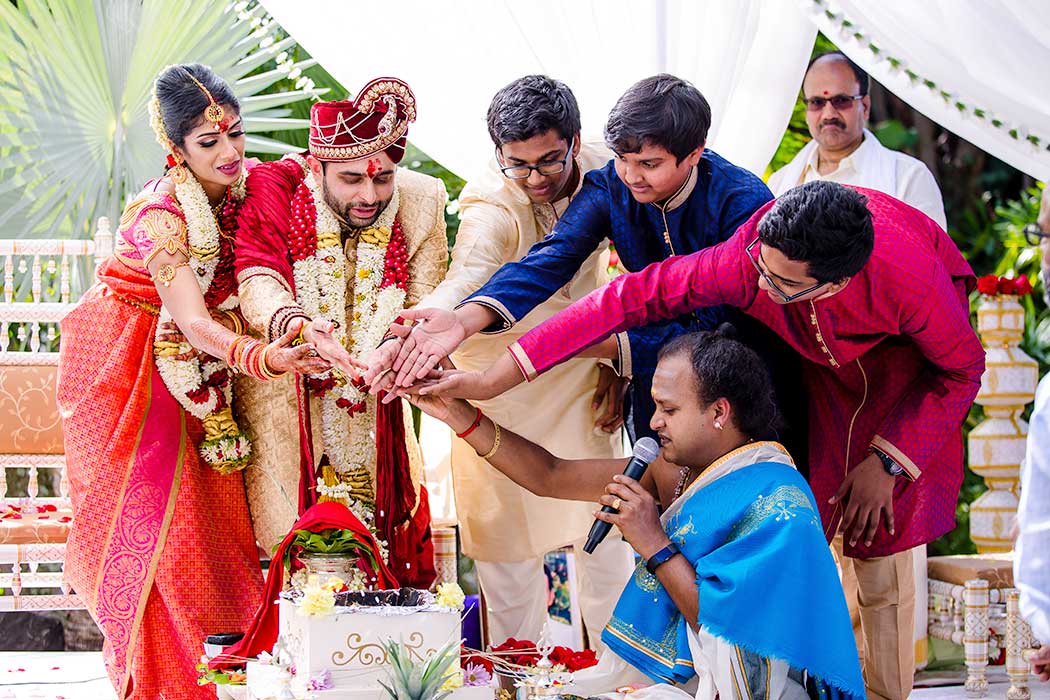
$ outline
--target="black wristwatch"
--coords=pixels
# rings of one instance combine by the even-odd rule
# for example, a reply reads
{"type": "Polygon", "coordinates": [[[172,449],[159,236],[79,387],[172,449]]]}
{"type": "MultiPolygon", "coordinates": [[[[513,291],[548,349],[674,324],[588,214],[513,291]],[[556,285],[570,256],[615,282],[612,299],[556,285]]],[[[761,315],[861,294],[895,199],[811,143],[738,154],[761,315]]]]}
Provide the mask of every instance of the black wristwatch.
{"type": "Polygon", "coordinates": [[[672,541],[669,544],[654,554],[646,560],[646,568],[650,574],[655,575],[656,569],[674,556],[680,553],[679,549],[672,541]]]}
{"type": "Polygon", "coordinates": [[[880,459],[886,472],[890,475],[895,477],[904,473],[904,468],[896,462],[888,455],[877,448],[872,448],[872,452],[880,459]]]}

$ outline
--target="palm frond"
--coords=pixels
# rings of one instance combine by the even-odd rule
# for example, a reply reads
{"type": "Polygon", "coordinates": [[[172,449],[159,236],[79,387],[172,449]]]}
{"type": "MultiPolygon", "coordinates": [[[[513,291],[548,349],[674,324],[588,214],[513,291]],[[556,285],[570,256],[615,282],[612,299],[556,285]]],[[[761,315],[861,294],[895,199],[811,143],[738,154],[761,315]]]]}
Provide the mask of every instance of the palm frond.
{"type": "MultiPolygon", "coordinates": [[[[105,214],[115,221],[127,197],[161,172],[164,155],[149,126],[147,106],[154,77],[168,64],[191,62],[206,63],[229,81],[242,101],[246,122],[257,114],[270,132],[302,128],[301,120],[284,121],[277,108],[316,98],[320,91],[305,88],[253,100],[254,96],[314,62],[276,61],[278,56],[294,47],[294,40],[271,38],[279,28],[260,6],[242,1],[236,6],[202,0],[102,0],[70,2],[63,0],[22,0],[17,4],[0,2],[0,228],[6,237],[89,237],[94,219],[105,214]],[[270,62],[274,67],[249,76],[270,62]]],[[[278,154],[296,149],[278,140],[253,137],[248,144],[255,153],[278,154]]]]}

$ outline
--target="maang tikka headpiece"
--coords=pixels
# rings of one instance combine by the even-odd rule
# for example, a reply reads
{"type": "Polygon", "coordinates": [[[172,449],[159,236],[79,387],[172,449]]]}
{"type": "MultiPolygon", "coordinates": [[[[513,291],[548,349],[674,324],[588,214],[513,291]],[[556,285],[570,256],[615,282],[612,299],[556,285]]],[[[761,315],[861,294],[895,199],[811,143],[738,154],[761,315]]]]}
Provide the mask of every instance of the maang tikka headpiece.
{"type": "MultiPolygon", "coordinates": [[[[174,145],[168,136],[162,117],[160,103],[155,82],[151,100],[149,104],[150,124],[154,131],[156,140],[168,153],[166,158],[168,169],[168,174],[176,184],[180,184],[186,181],[188,174],[178,157],[174,145]]],[[[205,119],[214,125],[217,131],[224,132],[229,128],[228,120],[225,119],[225,111],[222,105],[217,103],[212,95],[200,81],[187,70],[187,74],[207,98],[209,103],[204,112],[205,119]]],[[[164,69],[161,73],[166,72],[170,66],[164,69]]]]}

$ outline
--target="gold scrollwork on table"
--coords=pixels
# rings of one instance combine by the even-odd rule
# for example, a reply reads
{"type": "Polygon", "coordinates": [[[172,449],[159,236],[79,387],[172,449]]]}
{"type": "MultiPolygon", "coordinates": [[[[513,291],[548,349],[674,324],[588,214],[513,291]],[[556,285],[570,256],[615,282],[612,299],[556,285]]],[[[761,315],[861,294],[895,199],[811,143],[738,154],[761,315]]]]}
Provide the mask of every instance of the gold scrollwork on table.
{"type": "MultiPolygon", "coordinates": [[[[354,663],[360,666],[381,666],[388,663],[386,651],[381,644],[373,642],[364,643],[362,635],[358,633],[352,633],[347,636],[346,643],[346,649],[333,652],[331,659],[332,664],[336,666],[344,666],[354,663]]],[[[417,631],[410,634],[407,641],[402,642],[412,659],[416,661],[422,661],[436,653],[436,648],[424,648],[424,641],[423,634],[417,631]]]]}

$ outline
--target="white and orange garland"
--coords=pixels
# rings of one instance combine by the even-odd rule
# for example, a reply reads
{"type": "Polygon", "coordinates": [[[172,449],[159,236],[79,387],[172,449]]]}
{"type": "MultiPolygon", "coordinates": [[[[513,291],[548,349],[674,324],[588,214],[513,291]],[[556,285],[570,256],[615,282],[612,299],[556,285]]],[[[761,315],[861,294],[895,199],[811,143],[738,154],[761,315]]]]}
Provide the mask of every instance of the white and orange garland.
{"type": "MultiPolygon", "coordinates": [[[[344,253],[338,220],[327,204],[304,158],[295,154],[286,157],[296,160],[304,171],[304,178],[291,202],[290,245],[297,301],[311,318],[332,320],[334,327],[333,335],[350,353],[363,360],[374,350],[403,309],[407,284],[407,247],[398,216],[400,197],[397,189],[388,205],[373,225],[360,232],[354,263],[352,318],[349,336],[345,324],[347,307],[344,253]]],[[[319,477],[316,489],[322,497],[343,502],[370,528],[374,527],[374,504],[355,497],[350,475],[374,474],[376,402],[361,382],[348,381],[340,371],[333,369],[323,374],[307,377],[307,386],[321,398],[321,432],[324,451],[339,481],[332,484],[319,477]]]]}
{"type": "MultiPolygon", "coordinates": [[[[177,355],[189,352],[190,346],[186,341],[173,348],[159,338],[166,333],[161,327],[173,319],[166,308],[161,308],[155,340],[155,359],[159,373],[173,396],[186,411],[202,421],[205,435],[199,447],[199,453],[206,463],[221,473],[230,473],[246,467],[251,454],[251,445],[247,436],[236,423],[231,410],[232,380],[229,366],[222,360],[202,354],[186,359],[176,359],[177,355]]],[[[186,220],[190,266],[194,272],[203,296],[208,293],[222,257],[220,232],[206,193],[193,175],[187,171],[186,177],[173,177],[176,195],[186,220]]],[[[244,171],[228,194],[222,218],[233,218],[230,212],[243,201],[245,194],[245,175],[244,171]]],[[[237,294],[231,294],[218,305],[219,310],[229,310],[238,307],[237,294]]]]}

